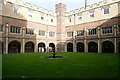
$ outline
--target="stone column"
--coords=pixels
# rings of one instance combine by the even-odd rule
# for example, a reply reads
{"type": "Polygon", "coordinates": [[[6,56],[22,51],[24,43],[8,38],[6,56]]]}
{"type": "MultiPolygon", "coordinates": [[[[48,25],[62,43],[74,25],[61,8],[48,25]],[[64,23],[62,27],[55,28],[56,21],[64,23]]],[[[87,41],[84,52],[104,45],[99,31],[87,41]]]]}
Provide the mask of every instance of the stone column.
{"type": "Polygon", "coordinates": [[[9,27],[8,23],[6,23],[5,26],[5,32],[6,36],[5,43],[6,41],[5,46],[5,54],[8,54],[8,39],[9,27]]]}
{"type": "Polygon", "coordinates": [[[102,52],[101,49],[102,51],[101,46],[100,37],[101,31],[100,33],[100,28],[99,26],[97,30],[98,32],[98,53],[102,53],[102,52]]]}
{"type": "Polygon", "coordinates": [[[88,53],[88,46],[86,38],[87,40],[87,29],[85,27],[84,32],[84,41],[85,49],[85,53],[88,53]]]}
{"type": "Polygon", "coordinates": [[[35,43],[34,52],[37,53],[38,51],[38,43],[37,42],[35,43]]]}
{"type": "Polygon", "coordinates": [[[8,38],[4,39],[6,40],[5,43],[6,41],[5,46],[5,54],[8,54],[8,38]]]}
{"type": "Polygon", "coordinates": [[[102,48],[101,50],[102,46],[101,48],[101,43],[99,39],[98,42],[98,53],[102,53],[102,48]]]}
{"type": "Polygon", "coordinates": [[[23,36],[21,48],[21,53],[25,53],[25,38],[24,40],[25,36],[25,27],[23,27],[22,30],[22,36],[23,36]]]}
{"type": "Polygon", "coordinates": [[[117,37],[116,39],[117,33],[117,26],[119,25],[114,25],[113,28],[114,28],[113,31],[115,37],[114,40],[114,54],[118,54],[117,41],[117,37]]]}
{"type": "Polygon", "coordinates": [[[75,22],[76,24],[75,19],[75,13],[74,15],[74,25],[73,38],[73,52],[76,52],[76,25],[75,22]]]}
{"type": "Polygon", "coordinates": [[[46,45],[46,52],[49,52],[49,45],[47,40],[46,45]]]}
{"type": "MultiPolygon", "coordinates": [[[[46,25],[46,52],[49,52],[49,48],[48,39],[49,33],[48,29],[48,25],[46,25]]],[[[45,24],[48,24],[48,13],[47,16],[47,23],[45,24]]]]}

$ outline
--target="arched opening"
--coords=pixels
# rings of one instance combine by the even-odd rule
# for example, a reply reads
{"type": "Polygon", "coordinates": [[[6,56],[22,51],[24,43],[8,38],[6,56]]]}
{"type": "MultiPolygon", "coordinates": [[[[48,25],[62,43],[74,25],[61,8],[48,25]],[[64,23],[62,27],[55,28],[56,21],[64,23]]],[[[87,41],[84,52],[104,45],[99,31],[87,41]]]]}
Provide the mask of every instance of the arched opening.
{"type": "Polygon", "coordinates": [[[52,50],[55,50],[55,46],[54,43],[50,43],[49,46],[50,48],[51,46],[52,50]]]}
{"type": "Polygon", "coordinates": [[[119,41],[118,45],[119,55],[120,53],[120,43],[119,41]]]}
{"type": "Polygon", "coordinates": [[[45,45],[44,43],[39,43],[38,46],[38,52],[46,52],[45,45]]]}
{"type": "Polygon", "coordinates": [[[67,52],[73,52],[73,44],[72,43],[68,43],[67,46],[67,52]]]}
{"type": "Polygon", "coordinates": [[[77,45],[77,52],[84,52],[84,43],[78,42],[77,45]]]}
{"type": "Polygon", "coordinates": [[[94,42],[89,42],[88,45],[88,52],[97,53],[98,53],[98,44],[94,42]]]}
{"type": "Polygon", "coordinates": [[[25,45],[25,53],[30,53],[34,52],[34,43],[32,42],[27,42],[25,45]]]}
{"type": "Polygon", "coordinates": [[[9,43],[8,48],[8,52],[9,54],[20,53],[21,47],[20,42],[16,41],[13,41],[9,43]]]}
{"type": "Polygon", "coordinates": [[[0,54],[3,54],[4,52],[4,46],[3,41],[0,41],[0,54]]]}
{"type": "Polygon", "coordinates": [[[106,41],[102,42],[102,53],[114,53],[114,44],[110,41],[106,41]]]}

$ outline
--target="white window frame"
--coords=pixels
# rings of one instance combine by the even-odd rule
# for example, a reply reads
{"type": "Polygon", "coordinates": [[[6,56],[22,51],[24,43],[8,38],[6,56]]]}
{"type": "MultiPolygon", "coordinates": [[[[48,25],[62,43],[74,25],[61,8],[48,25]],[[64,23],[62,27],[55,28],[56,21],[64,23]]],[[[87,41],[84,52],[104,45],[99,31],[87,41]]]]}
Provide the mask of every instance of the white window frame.
{"type": "Polygon", "coordinates": [[[97,29],[95,27],[95,29],[88,29],[88,33],[87,34],[88,36],[96,36],[97,34],[97,29]],[[90,30],[93,31],[91,30],[96,30],[96,34],[93,34],[91,31],[91,35],[89,33],[90,30]]]}
{"type": "Polygon", "coordinates": [[[0,4],[0,12],[2,9],[2,4],[0,4]]]}
{"type": "Polygon", "coordinates": [[[55,32],[50,31],[49,33],[49,37],[55,37],[55,32]],[[53,36],[50,35],[51,33],[52,35],[53,36]]]}
{"type": "Polygon", "coordinates": [[[101,35],[106,35],[113,34],[113,27],[111,25],[112,31],[112,33],[107,33],[103,34],[103,28],[108,28],[110,27],[105,27],[101,28],[101,35]]]}
{"type": "Polygon", "coordinates": [[[93,11],[91,12],[90,12],[89,16],[90,18],[94,18],[95,16],[94,11],[93,11]]]}
{"type": "MultiPolygon", "coordinates": [[[[43,38],[46,34],[44,30],[39,30],[38,36],[39,34],[39,36],[43,36],[43,38]],[[40,31],[44,32],[44,35],[41,35],[40,32],[40,31]]],[[[42,34],[43,34],[43,33],[42,32],[42,34]]]]}
{"type": "Polygon", "coordinates": [[[82,16],[78,16],[78,21],[81,21],[82,20],[82,16]]]}
{"type": "Polygon", "coordinates": [[[10,27],[10,34],[21,34],[21,27],[11,26],[10,27]]]}
{"type": "MultiPolygon", "coordinates": [[[[34,30],[35,29],[27,28],[26,28],[25,32],[26,30],[25,34],[27,35],[34,36],[35,35],[34,30]],[[32,30],[33,34],[27,33],[27,29],[30,30],[32,30]]],[[[29,32],[30,32],[30,31],[29,30],[29,32]]]]}
{"type": "Polygon", "coordinates": [[[79,37],[84,36],[84,30],[80,30],[78,31],[77,32],[77,36],[79,37]],[[82,33],[83,31],[83,35],[79,35],[78,33],[81,32],[82,33]]]}
{"type": "Polygon", "coordinates": [[[66,33],[67,38],[72,38],[73,36],[73,32],[68,32],[67,31],[67,35],[66,33]],[[69,36],[68,37],[68,33],[71,35],[69,36]]]}
{"type": "Polygon", "coordinates": [[[20,9],[19,8],[15,6],[16,7],[12,7],[15,8],[13,10],[14,14],[19,15],[20,13],[20,9]]]}
{"type": "Polygon", "coordinates": [[[104,8],[103,10],[103,14],[106,15],[110,13],[110,8],[104,8]],[[108,10],[107,12],[105,11],[108,10]],[[106,12],[106,13],[105,14],[105,12],[106,12]]]}

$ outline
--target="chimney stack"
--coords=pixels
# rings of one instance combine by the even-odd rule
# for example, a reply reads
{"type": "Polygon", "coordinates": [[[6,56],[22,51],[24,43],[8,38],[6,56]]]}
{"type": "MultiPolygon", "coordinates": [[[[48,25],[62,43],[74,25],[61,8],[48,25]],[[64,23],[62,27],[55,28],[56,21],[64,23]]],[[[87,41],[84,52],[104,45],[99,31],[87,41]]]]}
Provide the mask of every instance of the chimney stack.
{"type": "Polygon", "coordinates": [[[85,0],[85,10],[87,6],[87,0],[85,0]]]}

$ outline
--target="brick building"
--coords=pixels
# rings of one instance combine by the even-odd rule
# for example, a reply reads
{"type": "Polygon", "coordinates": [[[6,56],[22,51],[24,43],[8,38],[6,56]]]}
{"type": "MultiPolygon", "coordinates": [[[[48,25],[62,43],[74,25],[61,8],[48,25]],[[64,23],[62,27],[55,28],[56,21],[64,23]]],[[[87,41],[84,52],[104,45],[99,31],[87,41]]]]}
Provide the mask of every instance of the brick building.
{"type": "Polygon", "coordinates": [[[92,5],[87,5],[86,3],[85,7],[68,12],[66,10],[66,5],[61,3],[57,4],[56,3],[56,8],[55,12],[42,8],[40,8],[34,5],[17,0],[5,0],[0,2],[0,21],[1,19],[0,26],[0,43],[1,47],[0,47],[2,55],[3,54],[26,53],[49,52],[49,48],[51,47],[55,49],[56,51],[61,52],[85,52],[106,53],[112,53],[119,54],[120,52],[120,0],[112,0],[99,2],[92,5]]]}

